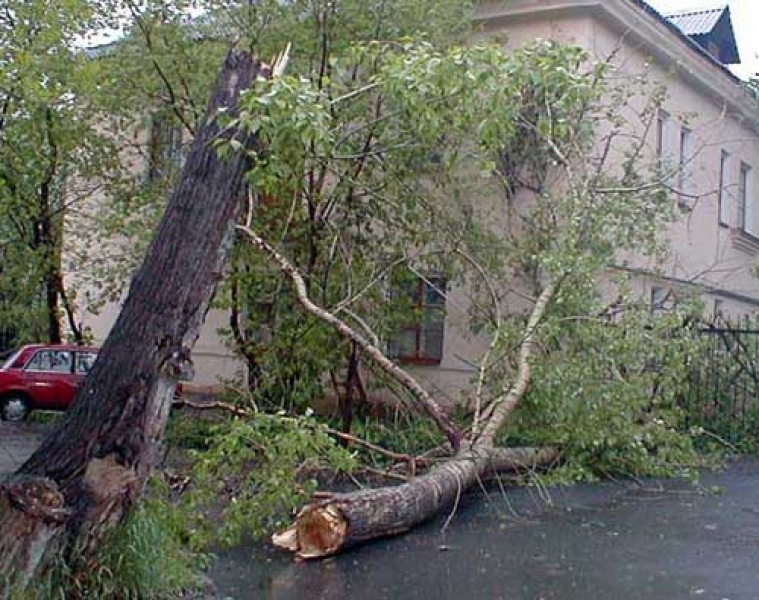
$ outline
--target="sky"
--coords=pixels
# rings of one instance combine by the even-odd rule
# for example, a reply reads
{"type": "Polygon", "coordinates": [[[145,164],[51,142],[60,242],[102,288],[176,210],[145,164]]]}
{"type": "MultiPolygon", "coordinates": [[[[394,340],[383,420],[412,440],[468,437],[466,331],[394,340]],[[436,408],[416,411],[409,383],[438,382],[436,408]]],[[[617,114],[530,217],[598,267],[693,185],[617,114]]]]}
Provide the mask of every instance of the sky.
{"type": "Polygon", "coordinates": [[[672,12],[684,9],[722,6],[729,4],[733,26],[741,59],[741,65],[731,67],[732,72],[741,77],[746,78],[759,72],[759,35],[757,35],[757,25],[759,25],[759,0],[646,0],[649,4],[662,13],[672,12]]]}

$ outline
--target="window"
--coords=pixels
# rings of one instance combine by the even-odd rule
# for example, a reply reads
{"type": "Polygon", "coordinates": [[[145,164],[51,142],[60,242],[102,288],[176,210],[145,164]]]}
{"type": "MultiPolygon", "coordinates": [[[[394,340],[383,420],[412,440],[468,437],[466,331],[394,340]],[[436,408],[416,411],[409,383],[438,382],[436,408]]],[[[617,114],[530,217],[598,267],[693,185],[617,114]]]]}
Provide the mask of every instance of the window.
{"type": "Polygon", "coordinates": [[[423,279],[414,277],[403,281],[393,295],[399,302],[406,301],[413,315],[400,326],[397,336],[389,344],[389,355],[403,362],[434,365],[439,364],[442,358],[443,348],[445,313],[445,298],[446,282],[444,278],[432,277],[423,279]]]}
{"type": "Polygon", "coordinates": [[[713,305],[713,318],[724,317],[724,301],[715,297],[713,305]]]}
{"type": "Polygon", "coordinates": [[[719,44],[716,43],[713,39],[709,39],[706,44],[706,48],[707,52],[719,62],[723,62],[720,57],[721,53],[719,44]]]}
{"type": "Polygon", "coordinates": [[[27,365],[26,370],[33,371],[67,373],[72,373],[72,357],[70,352],[58,350],[41,350],[34,355],[27,365]]]}
{"type": "Polygon", "coordinates": [[[166,178],[181,167],[184,161],[182,141],[182,128],[176,125],[166,117],[156,115],[151,119],[148,153],[148,182],[156,182],[166,178]]]}
{"type": "Polygon", "coordinates": [[[730,154],[723,150],[721,153],[718,198],[718,211],[719,225],[727,227],[729,223],[729,209],[727,188],[729,184],[729,164],[730,154]]]}
{"type": "Polygon", "coordinates": [[[75,372],[81,374],[85,374],[89,372],[93,365],[97,356],[97,354],[93,352],[75,352],[75,372]]]}
{"type": "Polygon", "coordinates": [[[659,286],[652,286],[651,290],[650,301],[651,311],[656,314],[663,312],[666,308],[666,304],[669,297],[669,292],[666,288],[659,286]]]}
{"type": "Polygon", "coordinates": [[[680,149],[678,165],[678,187],[681,193],[679,197],[679,202],[682,206],[691,207],[693,202],[691,180],[692,174],[693,150],[692,133],[687,127],[682,127],[680,135],[680,149]]]}
{"type": "Polygon", "coordinates": [[[751,167],[744,163],[741,163],[738,185],[738,227],[744,231],[751,232],[753,228],[753,208],[750,197],[750,183],[751,167]]]}

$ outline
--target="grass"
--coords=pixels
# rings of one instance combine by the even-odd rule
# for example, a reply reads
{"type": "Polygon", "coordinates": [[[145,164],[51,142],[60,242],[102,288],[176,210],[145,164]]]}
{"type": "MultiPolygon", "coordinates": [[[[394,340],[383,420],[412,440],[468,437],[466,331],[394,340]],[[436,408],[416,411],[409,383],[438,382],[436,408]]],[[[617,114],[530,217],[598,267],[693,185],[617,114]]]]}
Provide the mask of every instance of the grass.
{"type": "Polygon", "coordinates": [[[37,583],[33,589],[11,589],[7,596],[0,596],[12,600],[31,598],[62,600],[73,598],[80,600],[173,600],[198,596],[205,584],[199,573],[206,564],[206,556],[192,553],[186,548],[181,533],[180,518],[172,505],[163,499],[164,491],[153,485],[148,498],[110,535],[95,557],[83,563],[75,558],[55,565],[45,580],[37,583]]]}

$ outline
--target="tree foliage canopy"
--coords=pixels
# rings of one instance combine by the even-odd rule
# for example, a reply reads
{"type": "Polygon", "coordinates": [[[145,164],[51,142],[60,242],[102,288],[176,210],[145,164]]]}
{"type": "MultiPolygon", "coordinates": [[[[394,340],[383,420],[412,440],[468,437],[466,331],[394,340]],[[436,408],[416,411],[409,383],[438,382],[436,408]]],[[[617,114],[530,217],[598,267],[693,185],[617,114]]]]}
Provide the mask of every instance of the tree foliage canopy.
{"type": "MultiPolygon", "coordinates": [[[[260,82],[246,95],[243,114],[225,124],[255,133],[261,142],[251,173],[248,227],[303,278],[308,298],[384,352],[406,322],[426,318],[404,289],[419,279],[442,286],[449,323],[455,322],[462,338],[480,340],[479,355],[471,357],[471,390],[449,401],[465,404],[473,444],[477,434],[563,446],[570,475],[591,476],[610,471],[659,472],[693,458],[676,402],[686,383],[687,357],[699,350],[682,314],[660,321],[645,312],[622,276],[616,278],[613,294],[599,295],[598,280],[622,252],[662,253],[662,231],[675,214],[666,183],[645,151],[646,141],[631,124],[654,120],[662,96],[652,88],[609,82],[609,64],[594,63],[582,49],[541,41],[509,53],[496,43],[462,45],[470,32],[472,4],[458,1],[262,0],[254,2],[69,2],[13,2],[0,21],[0,195],[2,268],[0,322],[23,323],[31,337],[59,322],[60,308],[81,289],[90,308],[119,297],[145,245],[181,156],[181,147],[164,162],[156,127],[184,143],[193,137],[218,59],[230,39],[270,57],[293,44],[287,76],[260,82]],[[95,27],[124,26],[124,37],[89,54],[75,49],[95,27]],[[74,223],[65,271],[80,274],[72,291],[64,285],[61,266],[66,223],[74,223]],[[522,397],[509,432],[501,427],[522,397]]],[[[217,306],[229,312],[228,343],[247,363],[249,379],[240,403],[299,416],[330,394],[348,396],[357,362],[374,389],[389,390],[411,406],[411,395],[322,319],[304,309],[283,266],[241,235],[217,306]]],[[[242,469],[257,456],[267,432],[286,431],[296,442],[312,430],[264,416],[252,423],[223,425],[202,474],[231,473],[217,462],[235,454],[242,469]]],[[[287,479],[296,497],[292,472],[273,459],[265,480],[240,479],[269,496],[287,479]]],[[[254,500],[248,489],[231,514],[239,525],[254,500]]],[[[289,441],[280,449],[285,461],[303,458],[289,441]]],[[[320,452],[344,459],[320,436],[320,452]]],[[[235,139],[217,146],[222,153],[241,149],[235,139]]],[[[258,508],[250,513],[269,523],[276,517],[258,508]]]]}

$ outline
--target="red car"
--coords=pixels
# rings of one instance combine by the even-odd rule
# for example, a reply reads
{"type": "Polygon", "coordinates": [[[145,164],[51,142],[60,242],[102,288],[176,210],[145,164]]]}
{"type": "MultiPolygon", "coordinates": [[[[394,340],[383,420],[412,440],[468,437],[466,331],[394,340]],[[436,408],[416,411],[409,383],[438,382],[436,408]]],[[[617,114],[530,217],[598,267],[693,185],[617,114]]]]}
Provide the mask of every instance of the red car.
{"type": "Polygon", "coordinates": [[[99,348],[74,345],[49,345],[35,344],[25,346],[10,356],[0,368],[0,415],[3,420],[16,421],[23,420],[32,409],[53,410],[65,410],[72,402],[87,373],[94,363],[99,348]]]}

